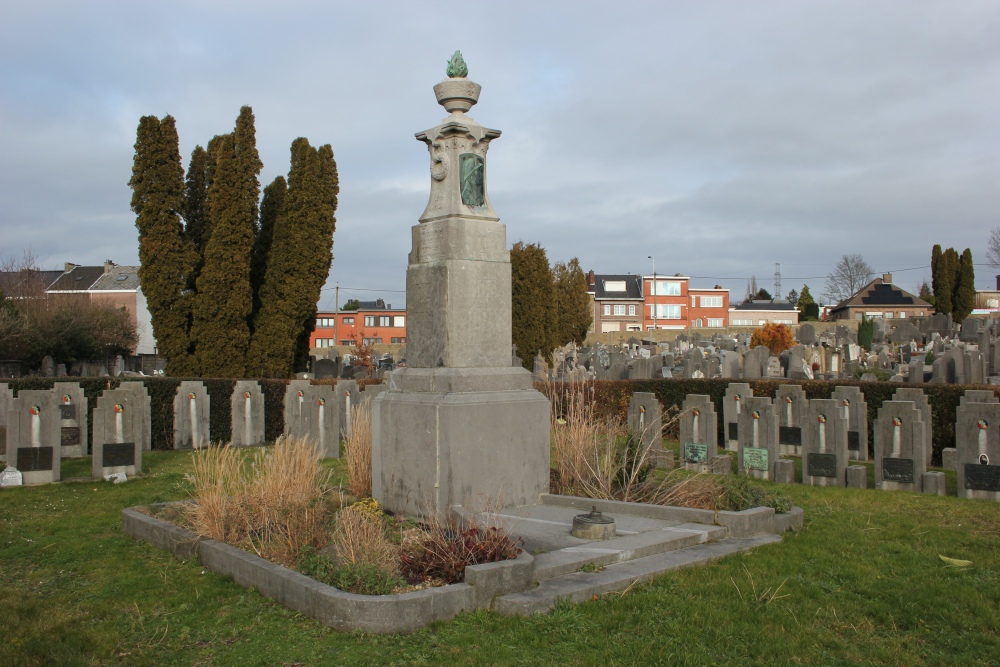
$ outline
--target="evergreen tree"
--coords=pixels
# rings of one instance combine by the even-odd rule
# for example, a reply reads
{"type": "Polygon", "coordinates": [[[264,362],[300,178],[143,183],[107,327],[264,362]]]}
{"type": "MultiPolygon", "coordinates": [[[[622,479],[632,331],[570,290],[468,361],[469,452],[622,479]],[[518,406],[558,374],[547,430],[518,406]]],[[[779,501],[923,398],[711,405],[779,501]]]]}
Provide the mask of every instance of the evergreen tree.
{"type": "Polygon", "coordinates": [[[956,275],[955,287],[952,302],[952,318],[956,323],[960,323],[971,314],[975,304],[975,283],[973,261],[970,248],[966,248],[959,259],[956,275]]]}
{"type": "Polygon", "coordinates": [[[208,223],[208,193],[210,182],[212,163],[212,159],[209,153],[199,145],[192,152],[186,179],[184,218],[186,222],[185,232],[191,240],[197,253],[201,255],[204,249],[202,241],[203,233],[208,223]]]}
{"type": "Polygon", "coordinates": [[[255,316],[261,310],[260,291],[263,284],[266,272],[267,259],[272,245],[274,229],[279,225],[278,220],[286,214],[287,183],[283,176],[277,176],[271,184],[264,188],[262,201],[260,209],[260,226],[255,239],[251,262],[251,284],[253,296],[253,311],[255,316]]]}
{"type": "Polygon", "coordinates": [[[938,313],[950,314],[953,309],[953,299],[958,267],[958,255],[952,247],[942,253],[935,266],[932,267],[933,274],[932,281],[934,285],[935,307],[938,313]]]}
{"type": "Polygon", "coordinates": [[[349,299],[343,306],[341,310],[346,311],[356,311],[360,308],[360,304],[359,300],[355,299],[349,299]]]}
{"type": "Polygon", "coordinates": [[[933,306],[935,303],[935,298],[932,293],[931,289],[926,280],[923,281],[919,288],[918,293],[919,298],[927,302],[933,306]]]}
{"type": "Polygon", "coordinates": [[[931,288],[932,292],[935,297],[940,294],[941,290],[940,281],[941,276],[940,272],[941,268],[941,264],[943,253],[940,244],[935,244],[932,249],[931,266],[932,275],[931,288]]]}
{"type": "Polygon", "coordinates": [[[193,311],[192,333],[200,374],[205,377],[243,377],[246,369],[246,356],[250,338],[249,323],[252,313],[252,292],[250,282],[250,261],[257,221],[260,190],[258,176],[262,167],[256,147],[253,113],[249,106],[241,108],[234,132],[223,137],[218,146],[208,199],[210,233],[204,244],[203,263],[196,282],[197,294],[193,311]]]}
{"type": "Polygon", "coordinates": [[[190,353],[189,331],[193,297],[187,285],[196,260],[193,245],[184,234],[180,215],[184,208],[184,174],[179,151],[179,143],[174,119],[168,115],[162,121],[153,116],[143,116],[138,125],[132,176],[128,184],[132,189],[131,209],[137,216],[140,268],[138,272],[141,288],[146,299],[158,353],[165,358],[167,372],[173,375],[190,375],[195,368],[190,353]]]}
{"type": "Polygon", "coordinates": [[[798,307],[799,293],[795,289],[791,289],[785,299],[794,307],[798,307]]]}
{"type": "Polygon", "coordinates": [[[761,287],[756,293],[753,297],[754,300],[763,300],[770,301],[772,300],[772,296],[765,288],[761,287]]]}
{"type": "Polygon", "coordinates": [[[858,328],[858,344],[866,350],[870,350],[873,342],[874,330],[874,320],[868,318],[862,313],[862,319],[859,323],[858,328]]]}
{"type": "Polygon", "coordinates": [[[253,337],[248,355],[248,373],[269,377],[289,377],[295,369],[295,363],[303,363],[303,350],[308,350],[308,337],[314,322],[317,304],[331,264],[339,181],[332,149],[328,144],[314,149],[305,138],[298,138],[292,144],[285,213],[275,218],[270,251],[267,256],[264,279],[259,291],[261,307],[256,316],[253,337]]]}
{"type": "Polygon", "coordinates": [[[804,285],[799,295],[797,306],[803,316],[803,321],[813,321],[818,319],[818,306],[811,295],[808,285],[804,285]]]}
{"type": "Polygon", "coordinates": [[[582,269],[577,258],[572,258],[567,264],[557,263],[554,268],[554,276],[557,299],[557,318],[558,326],[557,343],[562,346],[572,341],[583,344],[592,323],[592,307],[589,295],[587,278],[582,269]]]}
{"type": "Polygon", "coordinates": [[[556,293],[554,277],[549,265],[545,250],[539,245],[516,242],[510,251],[512,278],[512,339],[527,369],[533,366],[533,356],[538,352],[547,357],[557,345],[558,315],[556,304],[556,293]]]}

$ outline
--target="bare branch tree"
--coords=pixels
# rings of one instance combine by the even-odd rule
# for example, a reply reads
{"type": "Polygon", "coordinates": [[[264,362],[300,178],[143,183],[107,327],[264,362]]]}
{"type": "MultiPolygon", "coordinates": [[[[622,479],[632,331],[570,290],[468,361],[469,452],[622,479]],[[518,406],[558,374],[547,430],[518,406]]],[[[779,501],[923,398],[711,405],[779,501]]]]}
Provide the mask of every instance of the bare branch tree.
{"type": "Polygon", "coordinates": [[[1000,268],[1000,227],[994,227],[990,232],[988,236],[986,258],[990,265],[995,268],[1000,268]]]}
{"type": "Polygon", "coordinates": [[[874,270],[864,259],[860,254],[843,255],[827,278],[823,293],[833,303],[838,303],[850,297],[871,281],[875,274],[874,270]]]}

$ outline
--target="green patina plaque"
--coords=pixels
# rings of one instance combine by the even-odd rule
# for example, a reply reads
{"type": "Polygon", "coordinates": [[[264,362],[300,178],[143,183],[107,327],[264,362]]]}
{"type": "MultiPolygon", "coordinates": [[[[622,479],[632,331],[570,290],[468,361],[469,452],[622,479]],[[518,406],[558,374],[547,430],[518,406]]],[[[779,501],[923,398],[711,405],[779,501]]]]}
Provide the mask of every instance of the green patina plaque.
{"type": "Polygon", "coordinates": [[[768,450],[765,448],[744,447],[742,451],[743,453],[743,467],[752,470],[756,470],[766,472],[769,470],[769,459],[768,450]]]}
{"type": "Polygon", "coordinates": [[[485,202],[484,173],[485,165],[484,158],[473,153],[465,153],[460,155],[460,171],[461,195],[463,203],[468,206],[483,206],[485,202]]]}
{"type": "Polygon", "coordinates": [[[690,463],[703,463],[707,461],[707,445],[699,443],[684,443],[684,447],[683,449],[685,462],[690,463]]]}
{"type": "Polygon", "coordinates": [[[458,78],[467,77],[468,73],[468,69],[460,50],[456,50],[449,60],[446,70],[446,73],[449,78],[458,78]]]}

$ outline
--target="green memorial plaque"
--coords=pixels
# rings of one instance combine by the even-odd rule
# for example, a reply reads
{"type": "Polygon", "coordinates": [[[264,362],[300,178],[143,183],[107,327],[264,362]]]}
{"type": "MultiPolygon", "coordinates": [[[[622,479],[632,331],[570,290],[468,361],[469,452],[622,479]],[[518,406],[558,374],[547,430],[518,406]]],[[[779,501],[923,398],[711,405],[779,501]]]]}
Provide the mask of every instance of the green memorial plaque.
{"type": "Polygon", "coordinates": [[[465,153],[460,155],[460,165],[461,195],[463,203],[468,206],[482,207],[485,202],[484,174],[485,162],[482,157],[473,153],[465,153]]]}
{"type": "Polygon", "coordinates": [[[769,469],[769,454],[766,448],[743,447],[742,451],[743,455],[743,467],[747,469],[767,472],[769,469]]]}
{"type": "Polygon", "coordinates": [[[707,445],[699,443],[684,443],[683,454],[684,452],[684,459],[686,463],[703,463],[707,461],[707,445]]]}

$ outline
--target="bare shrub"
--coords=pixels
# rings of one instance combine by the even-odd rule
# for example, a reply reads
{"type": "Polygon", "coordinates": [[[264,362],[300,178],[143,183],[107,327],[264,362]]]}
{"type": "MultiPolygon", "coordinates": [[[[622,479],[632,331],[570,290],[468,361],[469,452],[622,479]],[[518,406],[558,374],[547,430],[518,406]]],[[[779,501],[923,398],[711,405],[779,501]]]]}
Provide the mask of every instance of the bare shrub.
{"type": "Polygon", "coordinates": [[[192,453],[193,469],[191,476],[193,502],[188,509],[187,522],[197,533],[238,547],[252,549],[262,557],[287,565],[294,563],[301,548],[306,545],[318,548],[325,544],[327,536],[324,528],[329,510],[326,496],[330,487],[330,472],[320,465],[321,453],[316,443],[308,439],[280,437],[273,448],[258,449],[250,458],[231,446],[218,446],[192,453]]]}
{"type": "Polygon", "coordinates": [[[372,446],[371,413],[370,401],[363,401],[351,408],[351,434],[347,440],[345,456],[347,468],[348,485],[353,495],[358,498],[363,498],[371,496],[372,490],[372,446]]]}
{"type": "Polygon", "coordinates": [[[425,521],[420,530],[411,530],[404,534],[401,558],[403,576],[411,585],[431,580],[447,584],[463,581],[465,568],[470,565],[513,559],[522,551],[522,540],[512,537],[512,526],[498,522],[495,510],[502,504],[497,500],[485,502],[487,510],[478,515],[474,513],[462,519],[451,517],[446,518],[436,515],[425,521]]]}

